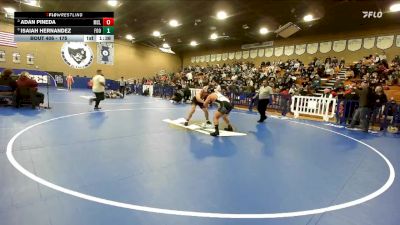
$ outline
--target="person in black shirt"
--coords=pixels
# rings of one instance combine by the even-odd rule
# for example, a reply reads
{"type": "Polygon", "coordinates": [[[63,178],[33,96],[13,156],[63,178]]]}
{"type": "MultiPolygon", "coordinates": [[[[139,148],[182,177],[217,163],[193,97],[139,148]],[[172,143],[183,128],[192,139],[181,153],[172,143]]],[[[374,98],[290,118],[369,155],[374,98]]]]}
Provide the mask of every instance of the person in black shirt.
{"type": "Polygon", "coordinates": [[[125,94],[126,80],[125,82],[124,77],[121,77],[120,81],[119,79],[119,92],[122,93],[124,99],[125,94]]]}
{"type": "Polygon", "coordinates": [[[349,127],[350,128],[354,128],[357,121],[360,121],[360,127],[364,132],[368,132],[370,116],[371,112],[371,108],[373,96],[372,90],[369,88],[369,84],[365,81],[361,83],[361,89],[356,89],[355,91],[356,93],[359,97],[359,106],[356,110],[353,116],[353,118],[349,127]]]}

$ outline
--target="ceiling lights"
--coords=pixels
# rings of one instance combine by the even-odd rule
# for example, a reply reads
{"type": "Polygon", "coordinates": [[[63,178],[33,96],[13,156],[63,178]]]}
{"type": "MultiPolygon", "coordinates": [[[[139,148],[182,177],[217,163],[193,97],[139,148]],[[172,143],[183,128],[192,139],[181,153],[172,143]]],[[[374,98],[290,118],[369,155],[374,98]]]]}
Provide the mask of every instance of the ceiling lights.
{"type": "Polygon", "coordinates": [[[314,20],[313,15],[309,14],[305,16],[303,17],[305,18],[303,18],[305,22],[309,22],[313,20],[313,18],[314,20]]]}
{"type": "Polygon", "coordinates": [[[267,28],[263,27],[262,28],[261,27],[259,31],[260,33],[260,34],[264,35],[268,33],[269,31],[267,28]]]}
{"type": "Polygon", "coordinates": [[[4,7],[4,11],[5,9],[6,13],[12,15],[10,14],[15,14],[13,13],[17,11],[13,8],[9,7],[4,7]]]}
{"type": "Polygon", "coordinates": [[[168,43],[163,43],[162,47],[165,49],[169,49],[170,47],[168,43]]]}
{"type": "Polygon", "coordinates": [[[153,31],[152,35],[156,37],[160,37],[161,35],[161,33],[160,32],[156,30],[157,31],[153,31]]]}
{"type": "Polygon", "coordinates": [[[108,0],[107,3],[109,5],[113,7],[116,7],[118,5],[118,1],[116,0],[108,0]]]}
{"type": "Polygon", "coordinates": [[[180,25],[178,21],[174,19],[172,19],[169,21],[169,25],[172,27],[176,27],[180,25]]]}
{"type": "Polygon", "coordinates": [[[131,34],[127,34],[126,37],[127,40],[131,40],[130,41],[135,39],[131,34]]]}
{"type": "Polygon", "coordinates": [[[197,46],[199,44],[197,42],[193,40],[193,41],[190,42],[190,45],[193,46],[197,46]]]}
{"type": "Polygon", "coordinates": [[[390,11],[393,12],[399,12],[400,10],[400,3],[396,3],[390,6],[390,11]]]}
{"type": "Polygon", "coordinates": [[[18,2],[35,7],[41,7],[40,5],[40,1],[34,0],[21,0],[18,2]]]}
{"type": "Polygon", "coordinates": [[[222,20],[226,19],[228,17],[226,12],[224,11],[219,11],[217,14],[217,19],[222,20]]]}
{"type": "Polygon", "coordinates": [[[218,38],[218,34],[216,33],[212,33],[210,36],[211,41],[212,40],[216,40],[218,38]]]}

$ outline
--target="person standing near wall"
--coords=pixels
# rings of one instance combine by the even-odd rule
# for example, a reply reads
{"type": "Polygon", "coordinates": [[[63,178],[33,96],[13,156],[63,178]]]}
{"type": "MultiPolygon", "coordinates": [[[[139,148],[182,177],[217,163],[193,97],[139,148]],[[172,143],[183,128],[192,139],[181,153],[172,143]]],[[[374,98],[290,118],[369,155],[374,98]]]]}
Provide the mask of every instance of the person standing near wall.
{"type": "Polygon", "coordinates": [[[259,99],[258,104],[258,111],[260,115],[260,119],[256,122],[262,123],[260,122],[264,122],[265,119],[267,119],[266,112],[267,106],[269,103],[270,97],[273,93],[273,91],[271,87],[267,82],[267,80],[264,80],[262,83],[258,92],[254,97],[259,99]]]}
{"type": "Polygon", "coordinates": [[[95,102],[95,104],[94,109],[97,110],[101,109],[99,106],[100,101],[104,100],[105,96],[104,97],[105,87],[105,80],[102,70],[97,70],[96,74],[92,79],[93,87],[92,85],[92,90],[95,95],[95,98],[91,98],[89,101],[90,106],[94,100],[95,102]]]}
{"type": "Polygon", "coordinates": [[[125,94],[126,80],[125,82],[123,75],[119,81],[119,92],[122,93],[124,99],[125,94]]]}
{"type": "Polygon", "coordinates": [[[73,76],[70,74],[69,75],[68,74],[66,78],[67,86],[68,90],[71,91],[72,89],[72,85],[74,82],[73,76]]]}

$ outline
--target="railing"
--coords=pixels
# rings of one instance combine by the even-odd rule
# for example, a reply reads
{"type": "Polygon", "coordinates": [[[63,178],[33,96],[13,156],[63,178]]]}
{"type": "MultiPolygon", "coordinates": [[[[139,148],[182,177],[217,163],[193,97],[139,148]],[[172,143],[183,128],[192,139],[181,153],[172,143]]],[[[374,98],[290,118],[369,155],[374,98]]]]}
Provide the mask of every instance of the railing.
{"type": "Polygon", "coordinates": [[[329,121],[329,119],[335,117],[335,112],[337,100],[334,98],[329,98],[310,96],[293,96],[292,98],[291,111],[294,115],[295,118],[298,118],[300,114],[307,115],[318,116],[322,117],[324,121],[329,121]]]}

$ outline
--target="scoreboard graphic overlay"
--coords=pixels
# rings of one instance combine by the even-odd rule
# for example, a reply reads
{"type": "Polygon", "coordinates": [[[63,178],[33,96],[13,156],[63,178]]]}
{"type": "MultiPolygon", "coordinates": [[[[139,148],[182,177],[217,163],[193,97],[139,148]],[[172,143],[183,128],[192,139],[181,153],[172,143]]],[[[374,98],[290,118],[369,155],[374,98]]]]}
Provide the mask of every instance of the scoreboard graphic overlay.
{"type": "Polygon", "coordinates": [[[15,41],[18,42],[114,42],[114,12],[14,12],[14,27],[15,41]]]}

